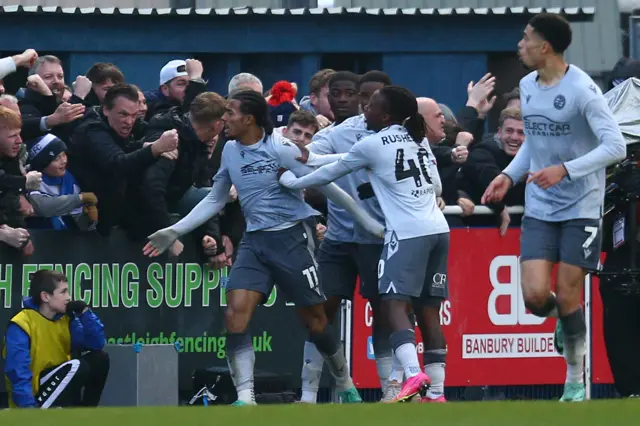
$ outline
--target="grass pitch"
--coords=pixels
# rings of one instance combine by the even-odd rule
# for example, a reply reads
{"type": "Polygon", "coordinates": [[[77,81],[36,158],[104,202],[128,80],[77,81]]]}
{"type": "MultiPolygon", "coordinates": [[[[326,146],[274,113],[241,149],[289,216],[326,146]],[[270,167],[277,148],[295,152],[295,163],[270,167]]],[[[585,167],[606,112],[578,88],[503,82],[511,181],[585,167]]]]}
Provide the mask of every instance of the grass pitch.
{"type": "Polygon", "coordinates": [[[144,426],[241,426],[254,424],[258,426],[419,426],[431,425],[454,426],[573,426],[610,426],[638,424],[640,417],[640,399],[634,400],[605,400],[571,404],[554,402],[493,402],[430,404],[400,404],[394,405],[372,404],[344,405],[292,405],[266,405],[254,407],[235,407],[221,406],[199,407],[159,407],[78,409],[48,410],[10,410],[0,411],[0,426],[50,425],[73,426],[125,426],[129,425],[144,426]]]}

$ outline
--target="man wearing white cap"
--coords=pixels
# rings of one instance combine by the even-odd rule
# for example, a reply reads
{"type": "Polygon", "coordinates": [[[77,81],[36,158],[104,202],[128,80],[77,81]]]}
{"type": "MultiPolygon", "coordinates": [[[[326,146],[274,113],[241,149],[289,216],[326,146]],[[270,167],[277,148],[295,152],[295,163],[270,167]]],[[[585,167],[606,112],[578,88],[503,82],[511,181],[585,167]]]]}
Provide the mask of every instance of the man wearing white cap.
{"type": "Polygon", "coordinates": [[[178,106],[182,107],[184,111],[187,111],[191,102],[197,95],[206,91],[206,82],[202,79],[203,71],[203,65],[199,60],[193,59],[185,60],[173,60],[168,62],[160,71],[159,88],[144,94],[147,100],[148,108],[146,119],[149,120],[156,114],[168,111],[171,107],[178,106]]]}

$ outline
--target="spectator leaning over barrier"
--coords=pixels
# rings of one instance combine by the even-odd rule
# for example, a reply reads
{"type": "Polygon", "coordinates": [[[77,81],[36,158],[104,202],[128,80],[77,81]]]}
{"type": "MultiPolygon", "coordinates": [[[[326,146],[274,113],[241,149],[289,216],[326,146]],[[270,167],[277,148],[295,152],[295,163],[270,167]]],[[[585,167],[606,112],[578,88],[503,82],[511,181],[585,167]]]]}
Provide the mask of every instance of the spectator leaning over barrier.
{"type": "Polygon", "coordinates": [[[28,232],[24,230],[25,220],[21,207],[21,197],[26,190],[33,190],[39,188],[42,179],[40,172],[30,172],[23,176],[18,157],[22,140],[20,136],[21,126],[21,120],[19,115],[10,109],[0,106],[0,240],[13,247],[20,250],[24,255],[31,255],[34,250],[33,245],[29,238],[28,232]]]}
{"type": "Polygon", "coordinates": [[[79,406],[90,407],[98,406],[109,370],[109,357],[103,350],[105,343],[104,327],[100,320],[83,301],[71,301],[67,279],[61,272],[40,269],[31,276],[29,295],[23,302],[24,308],[12,318],[6,332],[3,354],[10,407],[29,408],[42,408],[79,406]]]}
{"type": "Polygon", "coordinates": [[[310,79],[309,86],[309,95],[302,98],[300,102],[300,108],[311,112],[318,118],[318,122],[321,128],[327,127],[334,119],[328,100],[329,85],[329,80],[335,71],[331,69],[324,69],[319,71],[310,79]]]}
{"type": "Polygon", "coordinates": [[[82,190],[95,193],[99,201],[100,220],[96,229],[103,235],[108,235],[113,226],[120,223],[127,183],[139,180],[145,169],[155,162],[160,155],[173,151],[177,148],[178,136],[175,130],[167,131],[154,142],[145,144],[135,141],[132,133],[138,115],[139,101],[138,91],[130,85],[123,84],[112,87],[105,96],[103,104],[99,111],[99,117],[86,119],[76,130],[68,146],[69,163],[68,167],[82,190]]]}
{"type": "MultiPolygon", "coordinates": [[[[167,130],[176,129],[178,133],[178,154],[176,160],[161,158],[144,171],[140,185],[132,186],[128,204],[131,208],[125,220],[129,233],[133,238],[142,240],[156,231],[172,225],[169,212],[178,213],[182,216],[186,216],[209,192],[209,188],[195,188],[193,184],[198,169],[206,167],[208,156],[208,143],[222,131],[224,126],[223,116],[226,112],[226,100],[216,93],[206,92],[197,96],[191,104],[188,114],[183,114],[179,107],[175,107],[163,114],[158,114],[149,122],[149,129],[145,140],[156,140],[167,130]]],[[[224,250],[219,229],[218,217],[214,216],[199,229],[198,241],[206,236],[216,242],[216,249],[206,251],[209,257],[215,256],[224,250]]],[[[172,253],[179,254],[182,249],[182,244],[179,240],[174,243],[172,253]]]]}
{"type": "MultiPolygon", "coordinates": [[[[499,126],[496,134],[488,134],[481,143],[476,145],[469,155],[468,159],[462,166],[461,173],[459,177],[458,186],[471,196],[472,201],[476,204],[480,204],[482,196],[489,185],[511,162],[525,140],[522,116],[519,108],[507,108],[502,111],[499,118],[499,126]]],[[[525,182],[519,182],[509,191],[502,202],[488,205],[500,218],[499,226],[501,235],[505,235],[511,220],[510,216],[505,206],[524,205],[525,182]]]]}
{"type": "Polygon", "coordinates": [[[457,171],[462,163],[467,160],[468,152],[466,146],[455,145],[451,147],[440,144],[445,138],[444,126],[445,120],[444,116],[438,105],[433,99],[427,98],[417,98],[419,111],[425,121],[427,129],[426,136],[435,157],[442,185],[442,197],[439,201],[439,206],[443,208],[443,203],[449,205],[456,204],[458,197],[455,187],[455,178],[457,171]]]}
{"type": "Polygon", "coordinates": [[[228,96],[230,97],[241,91],[246,90],[251,90],[262,94],[264,89],[262,83],[260,79],[254,75],[249,73],[240,73],[232,77],[228,85],[228,96]]]}
{"type": "Polygon", "coordinates": [[[67,148],[63,141],[51,134],[49,134],[36,141],[29,149],[29,165],[31,170],[35,170],[42,173],[42,183],[38,189],[29,193],[28,198],[34,210],[34,217],[28,218],[27,223],[29,228],[62,230],[67,229],[94,230],[98,220],[97,199],[93,193],[81,193],[80,188],[72,174],[67,169],[67,148]]]}
{"type": "MultiPolygon", "coordinates": [[[[25,67],[31,67],[35,62],[37,58],[37,54],[34,50],[30,49],[21,54],[11,57],[7,57],[0,60],[0,79],[7,75],[14,72],[18,66],[25,67]]],[[[21,138],[26,141],[43,136],[46,132],[45,128],[47,124],[43,125],[41,117],[23,118],[21,138]]],[[[73,115],[69,108],[57,108],[51,117],[45,118],[50,124],[63,123],[81,117],[81,113],[73,115]]],[[[18,104],[19,102],[17,98],[8,94],[4,94],[4,89],[1,89],[0,104],[22,115],[18,104]]],[[[26,150],[22,150],[20,156],[26,162],[26,150]]],[[[2,85],[0,80],[0,86],[2,85]]]]}
{"type": "Polygon", "coordinates": [[[19,104],[23,119],[40,119],[40,127],[43,132],[51,132],[67,142],[76,125],[80,124],[78,120],[84,116],[85,108],[83,104],[85,98],[91,90],[91,81],[83,76],[78,76],[74,83],[74,93],[68,103],[62,101],[65,91],[64,74],[61,61],[57,57],[50,55],[39,57],[29,71],[29,76],[27,80],[27,88],[19,104]]]}
{"type": "Polygon", "coordinates": [[[206,83],[203,79],[203,65],[199,60],[193,59],[185,60],[173,60],[169,62],[161,69],[159,77],[159,88],[145,93],[148,109],[146,118],[148,122],[155,114],[166,112],[172,107],[180,107],[185,112],[188,110],[189,106],[195,97],[206,90],[206,83]]]}
{"type": "Polygon", "coordinates": [[[111,63],[100,62],[92,65],[87,72],[86,77],[92,82],[91,90],[84,100],[84,105],[89,106],[97,106],[101,105],[108,89],[117,84],[123,84],[125,81],[125,77],[118,67],[111,63]]]}

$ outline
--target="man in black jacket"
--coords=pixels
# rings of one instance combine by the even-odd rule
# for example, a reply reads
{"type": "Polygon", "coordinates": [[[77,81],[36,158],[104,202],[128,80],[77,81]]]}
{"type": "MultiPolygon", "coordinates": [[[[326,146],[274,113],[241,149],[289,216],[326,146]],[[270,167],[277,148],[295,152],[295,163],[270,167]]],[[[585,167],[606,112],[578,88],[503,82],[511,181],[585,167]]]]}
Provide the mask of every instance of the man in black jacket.
{"type": "Polygon", "coordinates": [[[82,118],[84,113],[83,99],[89,94],[91,88],[91,81],[83,76],[78,76],[74,84],[74,93],[68,103],[74,105],[62,107],[72,110],[74,120],[61,122],[51,120],[58,108],[65,104],[62,99],[65,90],[64,73],[61,62],[57,57],[50,55],[38,57],[30,71],[24,96],[20,101],[20,109],[24,120],[37,118],[41,120],[41,131],[54,134],[64,141],[68,141],[74,129],[79,123],[78,118],[82,118]]]}
{"type": "Polygon", "coordinates": [[[193,59],[185,60],[173,60],[167,63],[160,71],[159,88],[144,94],[147,101],[148,110],[146,118],[149,122],[154,115],[168,111],[171,107],[180,107],[182,112],[187,112],[191,103],[196,96],[206,91],[206,83],[203,79],[203,66],[200,61],[193,59]]]}
{"type": "MultiPolygon", "coordinates": [[[[140,185],[135,188],[131,187],[128,206],[132,208],[125,219],[127,231],[134,239],[142,239],[160,229],[171,226],[170,211],[185,216],[209,193],[209,188],[196,188],[194,184],[209,159],[208,144],[222,131],[224,124],[222,118],[226,110],[226,100],[221,96],[212,92],[206,92],[197,96],[191,104],[188,113],[183,114],[180,107],[174,107],[165,113],[157,114],[149,123],[145,141],[157,140],[167,130],[176,129],[178,133],[178,155],[176,160],[161,158],[143,172],[140,185]]],[[[212,256],[219,254],[217,250],[224,250],[219,229],[218,217],[213,217],[201,230],[201,237],[208,236],[215,240],[216,251],[208,253],[212,256]]]]}
{"type": "Polygon", "coordinates": [[[98,117],[89,118],[76,129],[68,147],[69,169],[75,177],[82,189],[96,194],[99,200],[100,219],[97,229],[102,235],[108,235],[111,228],[120,222],[127,184],[141,178],[145,169],[155,163],[158,157],[177,148],[178,140],[177,131],[171,130],[163,133],[156,141],[149,143],[136,142],[132,135],[138,112],[138,92],[132,85],[122,84],[111,87],[105,96],[103,106],[99,111],[98,117]]]}
{"type": "MultiPolygon", "coordinates": [[[[462,165],[461,174],[458,180],[458,187],[471,196],[474,203],[479,205],[484,192],[493,179],[501,173],[513,159],[525,139],[521,111],[517,108],[507,108],[502,111],[499,118],[499,127],[497,133],[488,135],[478,144],[473,147],[466,162],[462,165]]],[[[503,201],[489,206],[494,212],[500,216],[500,229],[501,235],[505,235],[511,219],[504,205],[524,205],[525,182],[518,182],[508,193],[503,201]]]]}

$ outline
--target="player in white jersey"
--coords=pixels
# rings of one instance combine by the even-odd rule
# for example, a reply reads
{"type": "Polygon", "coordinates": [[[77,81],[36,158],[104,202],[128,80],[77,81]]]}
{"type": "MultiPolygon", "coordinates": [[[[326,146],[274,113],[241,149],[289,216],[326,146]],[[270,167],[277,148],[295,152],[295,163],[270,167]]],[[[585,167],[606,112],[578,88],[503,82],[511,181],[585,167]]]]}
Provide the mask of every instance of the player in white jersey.
{"type": "Polygon", "coordinates": [[[530,20],[518,45],[522,62],[534,71],[520,81],[521,105],[526,140],[508,167],[489,185],[482,199],[483,204],[501,200],[510,188],[528,174],[521,240],[521,284],[526,307],[534,314],[541,317],[557,316],[555,339],[557,351],[564,355],[568,366],[562,401],[582,401],[585,397],[583,374],[586,348],[586,326],[581,305],[581,296],[585,275],[598,267],[601,249],[601,228],[606,166],[624,159],[626,151],[622,135],[599,88],[588,75],[578,68],[565,62],[562,54],[569,46],[572,38],[570,25],[562,16],[553,14],[538,14],[530,20]],[[555,296],[551,291],[552,269],[558,263],[555,296]]]}
{"type": "Polygon", "coordinates": [[[441,185],[431,150],[425,136],[425,122],[419,113],[416,99],[408,90],[397,86],[387,86],[374,93],[365,112],[368,128],[378,132],[355,143],[348,153],[322,156],[332,162],[306,176],[299,178],[289,172],[282,174],[280,183],[291,188],[302,188],[326,184],[355,171],[363,169],[368,170],[372,186],[385,217],[386,227],[385,244],[379,264],[379,291],[381,299],[381,314],[392,330],[391,342],[395,355],[404,368],[406,379],[400,392],[392,402],[405,401],[417,395],[429,382],[428,376],[422,371],[418,360],[414,328],[406,314],[412,306],[416,315],[422,315],[426,300],[433,297],[444,297],[449,243],[449,227],[436,201],[441,185]]]}

